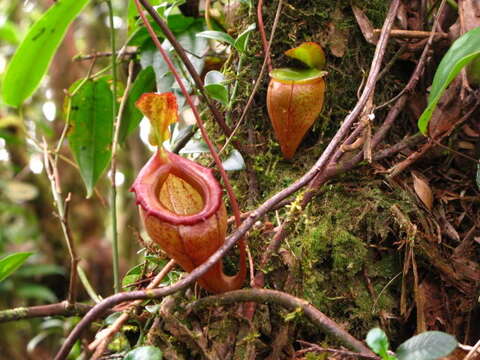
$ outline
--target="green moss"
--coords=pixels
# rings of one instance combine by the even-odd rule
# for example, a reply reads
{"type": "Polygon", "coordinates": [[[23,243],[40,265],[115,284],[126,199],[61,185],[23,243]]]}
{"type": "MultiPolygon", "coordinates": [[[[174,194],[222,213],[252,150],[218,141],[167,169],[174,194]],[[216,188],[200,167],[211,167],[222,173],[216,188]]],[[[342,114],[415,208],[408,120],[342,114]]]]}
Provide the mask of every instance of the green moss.
{"type": "Polygon", "coordinates": [[[378,233],[375,229],[381,224],[385,225],[392,220],[389,210],[392,201],[399,201],[390,194],[384,194],[377,188],[362,187],[362,182],[357,182],[354,190],[347,183],[327,186],[325,192],[306,209],[306,213],[300,218],[304,221],[297,222],[292,230],[294,236],[287,240],[286,248],[291,249],[300,263],[298,274],[302,285],[302,292],[298,295],[312,302],[316,307],[342,324],[355,335],[362,338],[369,329],[377,325],[380,312],[396,313],[399,296],[398,290],[399,278],[395,282],[389,283],[402,269],[396,252],[390,251],[379,252],[368,244],[392,237],[386,232],[378,233]],[[367,285],[367,276],[374,285],[372,294],[367,285]]]}

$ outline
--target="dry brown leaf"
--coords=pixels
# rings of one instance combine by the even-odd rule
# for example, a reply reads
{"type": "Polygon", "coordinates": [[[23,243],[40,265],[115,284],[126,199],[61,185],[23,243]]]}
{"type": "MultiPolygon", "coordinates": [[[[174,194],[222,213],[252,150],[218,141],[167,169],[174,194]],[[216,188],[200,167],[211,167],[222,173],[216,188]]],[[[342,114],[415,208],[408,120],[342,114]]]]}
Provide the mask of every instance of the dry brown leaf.
{"type": "Polygon", "coordinates": [[[370,21],[363,11],[359,8],[355,6],[352,5],[352,9],[355,17],[363,35],[365,37],[366,41],[374,45],[376,45],[378,41],[378,35],[374,35],[374,28],[370,21]]]}
{"type": "Polygon", "coordinates": [[[466,135],[470,137],[480,137],[480,133],[477,131],[473,129],[467,124],[463,126],[462,129],[465,134],[466,135]]]}
{"type": "Polygon", "coordinates": [[[412,171],[413,185],[415,192],[422,202],[427,208],[429,210],[431,210],[433,205],[433,194],[430,186],[426,178],[422,175],[416,171],[412,171]]]}
{"type": "Polygon", "coordinates": [[[457,146],[459,147],[457,148],[468,150],[475,150],[475,145],[473,143],[466,141],[458,141],[457,146]]]}
{"type": "Polygon", "coordinates": [[[339,8],[336,8],[332,14],[332,22],[328,26],[329,38],[328,42],[330,51],[334,56],[339,57],[343,57],[346,51],[348,42],[347,33],[343,30],[339,29],[339,28],[336,24],[340,23],[344,16],[342,12],[339,8]]]}
{"type": "Polygon", "coordinates": [[[458,2],[463,20],[463,26],[462,31],[466,32],[479,26],[480,26],[480,5],[478,0],[466,0],[458,2]]]}
{"type": "Polygon", "coordinates": [[[396,17],[401,28],[403,29],[407,29],[408,27],[408,20],[407,9],[401,1],[396,16],[396,17]]]}

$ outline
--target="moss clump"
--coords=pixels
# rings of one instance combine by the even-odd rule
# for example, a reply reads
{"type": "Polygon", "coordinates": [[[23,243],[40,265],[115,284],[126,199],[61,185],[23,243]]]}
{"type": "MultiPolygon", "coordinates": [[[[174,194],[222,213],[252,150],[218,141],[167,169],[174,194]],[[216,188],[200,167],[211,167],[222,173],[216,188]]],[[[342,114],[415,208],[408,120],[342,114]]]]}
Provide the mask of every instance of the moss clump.
{"type": "Polygon", "coordinates": [[[376,232],[380,223],[385,227],[391,214],[386,210],[390,207],[391,194],[382,194],[379,189],[363,188],[357,182],[355,191],[345,185],[330,185],[326,192],[305,211],[303,225],[297,225],[295,229],[296,237],[288,240],[288,247],[292,249],[300,263],[298,275],[301,282],[302,291],[298,295],[312,302],[317,308],[333,318],[358,338],[363,338],[370,328],[377,326],[380,313],[395,313],[399,298],[398,287],[388,283],[401,271],[400,261],[396,252],[388,250],[380,252],[368,244],[382,242],[390,237],[386,232],[376,232]]]}

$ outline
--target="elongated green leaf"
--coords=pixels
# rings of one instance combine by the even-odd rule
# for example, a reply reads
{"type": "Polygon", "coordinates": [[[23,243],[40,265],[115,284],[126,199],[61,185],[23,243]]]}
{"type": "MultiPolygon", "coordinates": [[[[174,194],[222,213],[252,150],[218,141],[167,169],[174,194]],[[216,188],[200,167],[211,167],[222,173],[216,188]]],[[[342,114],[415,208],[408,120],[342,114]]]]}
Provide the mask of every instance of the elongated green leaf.
{"type": "Polygon", "coordinates": [[[18,252],[6,256],[0,260],[0,282],[4,280],[18,269],[33,253],[29,252],[18,252]]]}
{"type": "Polygon", "coordinates": [[[112,110],[113,102],[113,96],[109,83],[106,78],[102,78],[95,81],[89,80],[83,85],[71,99],[70,129],[68,135],[69,144],[72,151],[79,166],[81,175],[86,185],[87,191],[87,197],[90,197],[96,183],[107,166],[111,158],[111,146],[113,131],[112,110]]]}
{"type": "Polygon", "coordinates": [[[11,44],[16,45],[20,42],[18,32],[19,31],[16,25],[10,21],[6,21],[3,25],[0,25],[0,40],[2,40],[11,44]]]}
{"type": "Polygon", "coordinates": [[[155,89],[155,73],[152,66],[148,66],[141,71],[137,76],[128,95],[127,101],[121,124],[119,138],[120,144],[124,142],[125,138],[137,128],[143,116],[140,111],[136,108],[135,103],[143,93],[150,92],[155,89]]]}
{"type": "Polygon", "coordinates": [[[152,346],[142,346],[128,352],[125,357],[124,360],[162,360],[163,356],[162,352],[159,348],[152,346]]]}
{"type": "Polygon", "coordinates": [[[396,352],[396,355],[399,360],[433,360],[448,356],[458,345],[457,340],[451,335],[438,331],[428,331],[415,336],[409,339],[399,346],[396,352]]]}
{"type": "Polygon", "coordinates": [[[428,130],[428,124],[435,108],[443,93],[448,86],[463,68],[480,55],[480,26],[464,34],[454,42],[441,61],[438,67],[433,80],[427,106],[418,121],[418,127],[423,134],[426,134],[428,130]]]}
{"type": "Polygon", "coordinates": [[[58,299],[51,289],[45,286],[36,284],[29,283],[27,284],[23,284],[16,289],[16,292],[19,297],[27,299],[32,299],[39,300],[42,302],[46,302],[53,303],[58,301],[58,299]]]}
{"type": "Polygon", "coordinates": [[[196,36],[215,40],[222,42],[224,42],[230,45],[234,46],[235,42],[235,40],[228,34],[224,32],[219,31],[215,31],[207,30],[209,31],[204,31],[197,34],[196,36]]]}
{"type": "Polygon", "coordinates": [[[252,31],[256,28],[256,24],[254,23],[248,26],[246,30],[241,33],[234,42],[234,46],[240,54],[245,52],[247,43],[248,37],[251,31],[252,31]]]}
{"type": "Polygon", "coordinates": [[[86,5],[90,0],[57,0],[45,13],[30,29],[14,55],[7,68],[3,83],[3,97],[6,104],[17,107],[23,103],[23,101],[33,94],[47,70],[55,52],[64,36],[69,25],[86,5]]]}
{"type": "Polygon", "coordinates": [[[65,275],[65,270],[63,267],[53,264],[30,264],[21,268],[15,273],[18,278],[20,276],[25,278],[32,277],[37,277],[53,275],[65,275]]]}

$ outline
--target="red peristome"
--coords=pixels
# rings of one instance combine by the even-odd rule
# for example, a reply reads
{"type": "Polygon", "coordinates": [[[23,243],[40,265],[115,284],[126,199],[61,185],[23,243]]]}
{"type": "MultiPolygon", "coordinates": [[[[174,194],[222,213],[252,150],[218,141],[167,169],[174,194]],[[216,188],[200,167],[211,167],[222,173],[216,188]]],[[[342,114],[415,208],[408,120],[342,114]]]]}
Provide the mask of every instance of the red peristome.
{"type": "Polygon", "coordinates": [[[214,214],[219,208],[222,201],[222,191],[211,170],[173,153],[167,152],[168,162],[164,161],[157,152],[147,163],[140,172],[130,190],[135,192],[137,202],[149,216],[154,216],[161,220],[174,225],[192,225],[208,218],[214,214]],[[202,210],[196,214],[184,216],[172,213],[161,204],[158,197],[158,192],[164,182],[170,173],[184,180],[197,190],[201,195],[204,202],[204,206],[202,210]]]}

